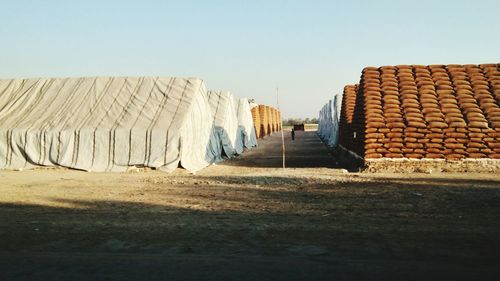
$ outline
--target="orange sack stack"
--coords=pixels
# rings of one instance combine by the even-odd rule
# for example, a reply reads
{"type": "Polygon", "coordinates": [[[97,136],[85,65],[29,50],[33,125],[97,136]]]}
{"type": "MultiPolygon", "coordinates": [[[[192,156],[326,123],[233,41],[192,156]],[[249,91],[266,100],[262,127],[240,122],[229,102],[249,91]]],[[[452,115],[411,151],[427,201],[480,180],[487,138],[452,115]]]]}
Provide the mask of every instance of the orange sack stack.
{"type": "Polygon", "coordinates": [[[273,133],[281,130],[281,115],[280,111],[273,107],[265,105],[259,105],[252,108],[251,110],[257,137],[258,138],[262,138],[273,133]]]}
{"type": "Polygon", "coordinates": [[[260,126],[260,129],[262,137],[266,136],[268,133],[268,119],[267,110],[265,105],[259,105],[260,126]]]}
{"type": "Polygon", "coordinates": [[[367,67],[363,69],[359,86],[345,86],[339,125],[340,129],[340,145],[366,159],[386,158],[435,159],[458,160],[468,158],[481,158],[500,159],[500,69],[498,64],[485,64],[481,65],[406,65],[375,67],[367,67]]]}
{"type": "Polygon", "coordinates": [[[262,137],[260,128],[261,128],[259,108],[259,106],[256,106],[251,109],[252,117],[253,120],[257,138],[261,138],[262,137]]]}

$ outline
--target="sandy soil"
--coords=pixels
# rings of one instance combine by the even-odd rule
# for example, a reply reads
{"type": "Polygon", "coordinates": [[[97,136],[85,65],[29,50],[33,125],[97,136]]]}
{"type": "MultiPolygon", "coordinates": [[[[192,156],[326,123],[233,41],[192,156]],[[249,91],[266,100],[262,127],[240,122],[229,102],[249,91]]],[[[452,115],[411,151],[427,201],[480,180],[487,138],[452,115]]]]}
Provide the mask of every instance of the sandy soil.
{"type": "Polygon", "coordinates": [[[277,134],[260,142],[260,146],[241,157],[212,166],[194,175],[180,169],[172,174],[149,170],[139,170],[126,173],[91,173],[61,169],[0,172],[0,280],[134,280],[147,278],[151,280],[216,280],[227,279],[250,280],[373,280],[494,279],[500,276],[500,176],[496,174],[376,174],[350,173],[340,168],[313,132],[298,132],[293,143],[286,134],[288,168],[283,171],[280,146],[281,136],[277,134]]]}

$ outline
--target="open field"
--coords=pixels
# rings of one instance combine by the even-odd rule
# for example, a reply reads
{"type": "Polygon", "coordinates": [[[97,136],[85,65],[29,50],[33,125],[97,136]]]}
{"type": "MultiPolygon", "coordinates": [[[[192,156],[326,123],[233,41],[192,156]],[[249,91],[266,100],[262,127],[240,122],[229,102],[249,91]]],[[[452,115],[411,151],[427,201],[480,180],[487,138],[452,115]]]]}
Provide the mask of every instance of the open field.
{"type": "Polygon", "coordinates": [[[280,133],[261,140],[260,146],[238,158],[212,166],[194,175],[180,169],[171,174],[148,170],[125,173],[89,173],[62,169],[0,172],[0,280],[135,280],[145,278],[152,280],[219,280],[228,278],[242,280],[349,280],[353,278],[367,280],[431,280],[460,279],[491,280],[500,277],[500,176],[496,174],[374,174],[350,173],[338,168],[336,162],[313,132],[298,132],[294,143],[286,136],[289,169],[281,169],[280,133]]]}

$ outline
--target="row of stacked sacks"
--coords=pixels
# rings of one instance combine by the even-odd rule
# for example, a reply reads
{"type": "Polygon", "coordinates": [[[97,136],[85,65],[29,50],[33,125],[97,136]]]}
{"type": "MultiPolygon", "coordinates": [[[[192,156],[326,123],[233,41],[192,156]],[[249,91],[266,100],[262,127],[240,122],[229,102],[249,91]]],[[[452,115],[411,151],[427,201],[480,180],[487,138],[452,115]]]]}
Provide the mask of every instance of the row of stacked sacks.
{"type": "Polygon", "coordinates": [[[270,107],[271,111],[271,132],[274,132],[281,131],[281,115],[280,111],[274,108],[270,107]]]}
{"type": "Polygon", "coordinates": [[[273,107],[265,105],[255,105],[251,110],[256,132],[257,138],[262,138],[274,132],[281,131],[281,115],[280,111],[273,107]]]}
{"type": "Polygon", "coordinates": [[[357,84],[355,85],[347,85],[344,87],[342,100],[341,103],[339,123],[339,144],[345,148],[354,152],[355,148],[353,147],[354,129],[355,126],[354,121],[354,113],[356,101],[356,97],[359,85],[357,84]]]}
{"type": "Polygon", "coordinates": [[[257,139],[262,138],[260,127],[261,128],[259,107],[260,106],[256,105],[251,108],[252,118],[254,123],[256,134],[257,139]]]}
{"type": "Polygon", "coordinates": [[[368,67],[363,70],[359,89],[357,93],[355,111],[353,115],[354,131],[359,134],[353,140],[353,150],[365,158],[411,158],[420,159],[425,158],[458,160],[466,158],[487,158],[500,159],[500,68],[498,64],[486,64],[482,65],[435,65],[425,66],[413,65],[385,66],[378,68],[368,67]]]}

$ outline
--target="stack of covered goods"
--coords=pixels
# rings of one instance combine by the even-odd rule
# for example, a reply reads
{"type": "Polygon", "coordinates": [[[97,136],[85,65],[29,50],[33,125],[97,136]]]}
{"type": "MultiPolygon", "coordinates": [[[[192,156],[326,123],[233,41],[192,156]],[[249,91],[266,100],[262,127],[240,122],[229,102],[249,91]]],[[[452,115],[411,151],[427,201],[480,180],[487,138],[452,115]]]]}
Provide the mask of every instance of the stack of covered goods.
{"type": "Polygon", "coordinates": [[[237,104],[238,131],[241,136],[245,148],[250,149],[257,146],[257,138],[254,125],[253,118],[251,111],[252,103],[246,98],[235,98],[235,104],[237,104]]]}
{"type": "Polygon", "coordinates": [[[341,130],[341,145],[366,159],[381,158],[441,159],[456,160],[467,158],[489,158],[500,159],[500,97],[500,71],[498,64],[487,64],[483,65],[432,65],[428,66],[412,65],[385,66],[380,68],[368,67],[363,70],[359,88],[356,97],[352,97],[352,86],[345,88],[340,126],[341,130]],[[348,108],[354,108],[354,112],[350,112],[348,108]]]}
{"type": "Polygon", "coordinates": [[[324,105],[319,114],[318,131],[319,136],[328,146],[335,147],[339,144],[339,119],[341,103],[341,95],[335,95],[334,98],[324,105]]]}
{"type": "Polygon", "coordinates": [[[81,77],[72,78],[0,79],[0,169],[16,169],[16,170],[55,166],[91,171],[101,171],[123,172],[135,167],[148,167],[170,172],[176,169],[180,165],[190,171],[195,172],[218,160],[223,151],[218,147],[219,140],[214,130],[214,116],[204,82],[196,78],[166,77],[81,77]]]}
{"type": "Polygon", "coordinates": [[[331,128],[333,125],[333,121],[331,111],[331,102],[329,101],[328,103],[323,106],[319,113],[318,124],[318,128],[317,133],[320,138],[327,143],[328,143],[328,139],[330,134],[331,128]]]}

